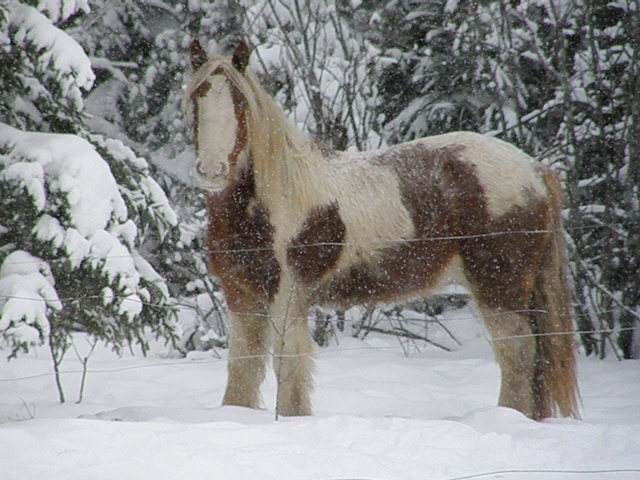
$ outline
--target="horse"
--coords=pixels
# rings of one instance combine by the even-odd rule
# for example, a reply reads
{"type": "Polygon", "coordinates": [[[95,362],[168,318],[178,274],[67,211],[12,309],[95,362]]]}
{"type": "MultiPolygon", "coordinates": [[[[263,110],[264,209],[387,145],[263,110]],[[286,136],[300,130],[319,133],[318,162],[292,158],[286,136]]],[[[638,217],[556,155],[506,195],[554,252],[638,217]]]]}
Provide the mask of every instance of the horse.
{"type": "Polygon", "coordinates": [[[189,47],[192,74],[184,92],[183,108],[193,115],[193,139],[196,163],[207,209],[206,245],[208,268],[218,279],[227,303],[229,328],[228,379],[222,404],[261,408],[260,389],[270,357],[277,377],[276,416],[312,415],[313,349],[306,316],[312,304],[342,309],[361,304],[389,303],[424,297],[436,288],[453,281],[465,286],[472,296],[490,339],[502,375],[498,405],[515,409],[534,420],[558,415],[579,417],[571,295],[562,222],[563,192],[553,172],[508,142],[471,132],[454,132],[414,140],[383,149],[358,152],[331,151],[293,126],[248,67],[251,49],[241,40],[230,55],[209,55],[196,39],[189,47]]]}

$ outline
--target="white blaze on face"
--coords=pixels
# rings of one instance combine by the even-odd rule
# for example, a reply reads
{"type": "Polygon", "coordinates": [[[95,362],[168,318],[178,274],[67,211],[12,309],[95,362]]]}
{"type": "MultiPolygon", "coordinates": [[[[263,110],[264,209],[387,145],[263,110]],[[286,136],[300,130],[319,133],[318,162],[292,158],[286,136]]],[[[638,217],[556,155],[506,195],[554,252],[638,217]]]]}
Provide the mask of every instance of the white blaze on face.
{"type": "Polygon", "coordinates": [[[210,78],[211,87],[205,96],[198,98],[198,169],[200,174],[204,176],[207,183],[220,183],[226,181],[221,176],[226,176],[229,170],[229,157],[233,151],[236,142],[237,124],[234,105],[228,80],[224,75],[218,74],[210,78]]]}

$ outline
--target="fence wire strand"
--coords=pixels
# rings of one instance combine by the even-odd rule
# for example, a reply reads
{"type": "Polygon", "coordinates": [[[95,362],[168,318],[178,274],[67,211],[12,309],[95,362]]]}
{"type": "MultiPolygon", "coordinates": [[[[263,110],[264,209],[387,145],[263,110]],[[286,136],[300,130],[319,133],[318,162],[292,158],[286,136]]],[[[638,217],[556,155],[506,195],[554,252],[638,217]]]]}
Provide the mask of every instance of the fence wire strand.
{"type": "MultiPolygon", "coordinates": [[[[165,361],[146,364],[104,369],[87,369],[88,373],[100,374],[151,368],[170,366],[185,366],[195,364],[213,364],[224,363],[228,359],[221,357],[213,357],[206,359],[192,359],[186,358],[174,361],[165,361]]],[[[263,354],[246,355],[233,357],[234,360],[254,359],[259,358],[267,360],[276,358],[280,359],[289,358],[298,358],[307,357],[311,354],[277,354],[265,348],[267,352],[263,354]]],[[[55,372],[48,372],[44,373],[20,377],[4,378],[0,378],[0,383],[35,379],[54,376],[55,372]]],[[[338,352],[356,352],[370,350],[366,345],[361,347],[340,347],[338,352]]],[[[502,337],[493,339],[493,341],[500,340],[517,339],[527,337],[534,337],[542,335],[555,335],[553,334],[534,334],[530,335],[521,335],[502,337]]],[[[393,352],[398,351],[399,346],[375,346],[376,350],[393,352]]],[[[84,370],[61,370],[60,375],[83,374],[84,370]]],[[[570,335],[579,334],[585,332],[560,332],[554,334],[561,335],[570,335]]],[[[609,330],[602,330],[588,333],[609,333],[609,330]]],[[[476,339],[468,341],[468,343],[475,341],[485,341],[485,339],[476,339]]],[[[619,329],[620,330],[631,330],[631,328],[619,329]]]]}
{"type": "MultiPolygon", "coordinates": [[[[482,233],[470,235],[459,235],[437,236],[421,238],[389,238],[367,243],[329,242],[321,242],[290,245],[291,248],[299,249],[321,247],[325,246],[340,247],[376,246],[395,245],[408,243],[453,241],[469,239],[489,238],[510,235],[533,235],[550,233],[558,230],[554,229],[541,229],[537,230],[516,230],[482,233]]],[[[565,227],[559,231],[565,232],[591,230],[607,228],[640,226],[640,222],[630,222],[626,223],[616,223],[597,225],[590,225],[571,227],[565,227]]],[[[258,252],[271,251],[272,247],[254,247],[256,248],[210,249],[202,249],[201,251],[206,254],[254,253],[258,252]]],[[[64,262],[70,261],[65,256],[58,259],[43,260],[45,259],[27,260],[12,263],[18,265],[64,262]]],[[[131,258],[135,256],[145,257],[135,252],[121,255],[109,255],[102,257],[85,257],[89,260],[98,260],[131,258]]]]}
{"type": "Polygon", "coordinates": [[[440,480],[467,480],[485,478],[490,477],[501,478],[505,476],[529,474],[552,475],[592,475],[615,474],[635,474],[640,473],[640,469],[634,468],[628,468],[626,469],[595,469],[591,470],[565,469],[521,469],[501,470],[491,471],[455,477],[448,477],[440,480]]]}
{"type": "MultiPolygon", "coordinates": [[[[84,300],[101,299],[107,298],[111,301],[115,299],[127,300],[133,303],[139,303],[145,306],[157,308],[168,306],[165,304],[159,304],[120,295],[111,295],[107,297],[100,295],[93,295],[78,297],[66,297],[53,299],[49,298],[0,295],[0,299],[17,299],[21,300],[47,303],[52,302],[79,302],[84,300]]],[[[409,319],[388,315],[392,320],[401,323],[438,323],[443,322],[442,315],[431,315],[408,308],[407,309],[425,317],[409,319]]],[[[535,334],[501,338],[499,339],[519,338],[533,336],[598,333],[608,333],[633,329],[633,326],[628,328],[595,330],[535,334]]],[[[515,314],[541,313],[545,314],[550,313],[546,310],[536,309],[523,309],[521,310],[512,310],[483,315],[482,317],[493,318],[515,314]]],[[[272,314],[256,312],[241,312],[225,309],[226,314],[240,316],[262,317],[271,320],[276,318],[272,314]]],[[[461,316],[446,319],[446,323],[479,319],[480,314],[475,315],[461,316]]],[[[322,319],[332,324],[340,322],[347,324],[355,324],[361,320],[351,320],[346,318],[339,320],[322,319]]],[[[170,306],[180,309],[196,310],[195,306],[177,303],[170,306]]],[[[603,315],[613,313],[620,310],[620,308],[611,308],[613,309],[596,311],[597,315],[603,315]]],[[[590,317],[589,313],[583,314],[573,314],[572,318],[590,317]]],[[[298,321],[310,321],[309,316],[295,320],[298,321]]],[[[283,316],[280,320],[292,320],[289,316],[283,316]]]]}

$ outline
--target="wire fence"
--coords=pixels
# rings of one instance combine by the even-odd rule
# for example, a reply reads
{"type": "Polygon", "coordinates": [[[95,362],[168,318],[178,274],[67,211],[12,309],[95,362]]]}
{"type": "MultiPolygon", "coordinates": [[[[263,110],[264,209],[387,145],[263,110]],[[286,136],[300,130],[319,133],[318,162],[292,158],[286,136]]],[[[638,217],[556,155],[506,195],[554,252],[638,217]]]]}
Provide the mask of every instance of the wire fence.
{"type": "MultiPolygon", "coordinates": [[[[183,365],[189,365],[192,360],[181,360],[173,361],[167,360],[155,363],[106,369],[61,370],[59,374],[64,375],[93,373],[91,374],[112,373],[130,370],[183,365]]],[[[537,333],[496,337],[491,340],[495,341],[561,335],[600,334],[607,334],[627,330],[633,330],[634,326],[626,328],[590,330],[586,331],[575,330],[562,332],[544,333],[537,333]]],[[[399,322],[406,322],[411,324],[429,322],[435,323],[439,322],[450,323],[479,320],[477,315],[455,315],[444,320],[395,319],[399,322]]],[[[308,354],[295,354],[277,353],[265,348],[265,353],[253,355],[234,356],[235,360],[258,358],[268,359],[304,357],[308,354]]],[[[33,379],[54,376],[54,372],[19,377],[0,378],[0,383],[33,379]]],[[[369,346],[364,345],[360,347],[340,347],[340,352],[348,352],[369,350],[369,346]]],[[[206,360],[198,360],[199,363],[214,363],[227,362],[221,355],[216,358],[212,357],[206,360]]],[[[486,337],[466,339],[465,344],[476,342],[489,342],[486,337]]],[[[339,320],[348,325],[356,325],[360,320],[346,318],[339,320]]],[[[408,339],[418,342],[422,341],[426,344],[434,345],[425,338],[412,337],[408,339]]],[[[376,349],[394,351],[398,351],[399,346],[391,347],[377,346],[376,349]]],[[[494,315],[508,315],[512,313],[527,313],[531,310],[522,310],[515,312],[502,312],[494,315]]],[[[78,297],[64,300],[79,301],[87,297],[78,297]]],[[[39,301],[45,301],[40,299],[21,297],[26,300],[39,301]]],[[[181,305],[177,308],[193,309],[194,307],[181,305]]],[[[271,318],[268,314],[250,314],[255,316],[260,315],[271,318]]],[[[404,355],[407,355],[407,350],[402,348],[404,355]]],[[[336,320],[330,320],[335,326],[336,320]]],[[[305,318],[298,321],[309,321],[305,318]]],[[[545,312],[541,310],[534,310],[538,312],[545,312]]],[[[376,333],[388,333],[379,331],[376,333]]],[[[439,348],[443,348],[439,345],[435,344],[439,348]]],[[[236,314],[245,315],[240,313],[236,314]]]]}
{"type": "MultiPolygon", "coordinates": [[[[633,330],[634,326],[626,328],[589,330],[575,330],[563,332],[543,333],[537,333],[499,337],[494,340],[504,340],[520,338],[561,335],[572,335],[602,333],[610,333],[618,331],[633,330]]],[[[289,317],[275,317],[269,313],[254,312],[248,313],[225,309],[225,313],[240,316],[262,317],[269,320],[309,321],[308,317],[296,319],[289,317]]],[[[534,309],[523,309],[498,312],[491,314],[484,314],[482,317],[493,318],[515,314],[544,313],[550,313],[546,310],[534,309]]],[[[443,320],[431,318],[426,313],[424,319],[413,318],[409,319],[399,316],[392,318],[397,322],[410,324],[421,323],[441,323],[443,320]]],[[[160,307],[165,305],[145,301],[138,298],[110,294],[109,299],[121,299],[151,307],[160,307]]],[[[103,299],[103,294],[77,297],[66,297],[55,299],[61,302],[80,302],[84,300],[103,299]]],[[[0,295],[0,299],[17,299],[45,303],[52,300],[40,297],[8,296],[0,295]]],[[[479,314],[467,316],[458,316],[446,319],[445,322],[457,322],[478,319],[479,314]]],[[[345,318],[338,320],[325,320],[332,324],[342,323],[354,325],[360,320],[345,318]]],[[[179,309],[196,310],[195,305],[175,304],[174,307],[179,309]]],[[[595,312],[602,315],[617,312],[618,308],[595,312]]],[[[588,314],[574,314],[573,317],[588,316],[588,314]]]]}
{"type": "MultiPolygon", "coordinates": [[[[225,363],[228,359],[221,357],[212,357],[205,359],[200,359],[196,360],[190,359],[167,360],[137,365],[130,365],[119,367],[108,368],[72,369],[60,370],[60,375],[76,375],[88,373],[95,374],[105,374],[144,369],[162,368],[174,366],[188,366],[196,362],[199,364],[216,364],[225,363]]],[[[258,358],[266,359],[281,358],[297,358],[309,356],[306,354],[277,354],[272,352],[262,354],[238,356],[234,357],[235,360],[258,358]]],[[[31,380],[41,378],[53,377],[56,372],[51,371],[45,373],[6,378],[0,378],[0,383],[9,383],[18,381],[31,380]]],[[[340,347],[338,352],[352,352],[367,351],[371,348],[363,345],[362,347],[340,347]]],[[[395,347],[375,346],[376,350],[394,352],[399,352],[399,347],[395,347]]]]}
{"type": "MultiPolygon", "coordinates": [[[[55,302],[68,303],[72,302],[77,303],[92,300],[114,301],[118,299],[133,303],[138,303],[144,306],[155,308],[167,307],[167,304],[162,304],[146,301],[138,297],[120,295],[110,292],[107,299],[104,295],[89,295],[51,298],[14,295],[0,295],[0,300],[8,300],[13,299],[33,302],[48,303],[55,302]]],[[[382,316],[387,320],[391,320],[397,324],[415,325],[438,324],[445,328],[448,323],[472,320],[481,316],[477,313],[467,316],[458,315],[453,318],[444,318],[439,314],[435,315],[421,312],[413,308],[405,306],[405,310],[413,311],[422,318],[407,318],[398,313],[387,313],[382,316]]],[[[493,340],[506,340],[519,338],[562,335],[582,335],[611,334],[624,331],[633,331],[635,327],[617,327],[547,333],[534,333],[522,335],[513,335],[496,338],[493,340]]],[[[272,322],[276,320],[299,321],[313,321],[309,317],[294,319],[287,317],[276,318],[273,314],[265,312],[245,312],[235,311],[226,308],[218,313],[222,316],[227,315],[262,317],[272,322]]],[[[327,316],[323,317],[321,321],[334,327],[355,326],[363,326],[363,314],[357,319],[342,317],[338,319],[327,316]]],[[[590,318],[594,315],[598,316],[612,314],[624,309],[624,306],[618,306],[610,309],[596,311],[592,309],[587,313],[573,313],[573,317],[578,321],[581,317],[590,318]]],[[[491,314],[484,313],[483,317],[488,318],[507,316],[514,314],[549,313],[545,310],[527,309],[496,312],[491,314]]],[[[190,310],[197,311],[201,309],[193,304],[177,302],[168,305],[178,310],[190,310]]],[[[640,319],[640,314],[631,309],[625,309],[633,315],[636,322],[640,319]]],[[[403,305],[395,308],[396,312],[402,311],[403,305]]],[[[371,314],[373,310],[365,311],[364,314],[371,314]]],[[[425,338],[414,338],[414,340],[428,340],[425,338]]]]}
{"type": "Polygon", "coordinates": [[[629,476],[640,474],[640,469],[631,468],[625,469],[574,469],[522,469],[500,470],[490,471],[455,477],[442,478],[441,480],[466,480],[486,478],[521,478],[522,475],[535,475],[544,478],[544,476],[561,475],[564,477],[577,477],[581,478],[587,475],[591,476],[613,474],[625,475],[625,478],[632,478],[629,476]]]}
{"type": "MultiPolygon", "coordinates": [[[[555,229],[538,229],[536,230],[513,230],[465,235],[432,236],[424,238],[395,238],[381,239],[374,242],[365,243],[331,242],[319,242],[291,245],[292,248],[299,249],[322,247],[328,246],[335,247],[375,247],[392,245],[396,246],[405,243],[423,243],[488,238],[511,235],[532,235],[553,233],[555,229]]],[[[625,227],[640,227],[640,222],[626,222],[624,223],[605,223],[598,225],[589,225],[570,227],[564,227],[561,231],[565,232],[594,230],[606,228],[625,227]]],[[[201,253],[214,255],[221,254],[258,253],[256,252],[273,251],[272,247],[265,247],[239,248],[227,249],[223,248],[215,249],[202,249],[201,253]]],[[[69,258],[58,258],[60,259],[14,261],[13,264],[18,265],[36,264],[58,262],[62,263],[69,262],[69,258]]],[[[99,259],[114,259],[131,258],[136,255],[141,256],[140,254],[129,253],[121,255],[106,255],[99,259]]]]}
{"type": "MultiPolygon", "coordinates": [[[[449,322],[462,321],[480,317],[476,314],[444,319],[438,315],[423,314],[421,318],[407,318],[396,313],[384,315],[386,321],[391,321],[400,328],[384,330],[376,327],[375,320],[365,325],[362,314],[358,319],[341,317],[333,318],[326,315],[320,320],[334,329],[345,326],[358,327],[370,332],[405,336],[408,340],[421,341],[432,344],[445,350],[450,349],[433,341],[425,336],[416,335],[404,328],[419,325],[438,324],[457,342],[453,335],[446,329],[449,322]]],[[[170,306],[178,310],[190,309],[198,311],[199,307],[194,304],[181,303],[177,301],[163,304],[146,301],[138,297],[120,295],[110,291],[108,297],[102,294],[48,298],[44,296],[34,297],[14,295],[0,295],[0,301],[14,299],[23,301],[44,302],[79,303],[90,300],[101,300],[105,302],[124,300],[153,308],[161,308],[170,306]]],[[[447,241],[493,237],[512,234],[533,235],[549,233],[551,230],[521,230],[484,233],[475,235],[453,236],[437,236],[426,238],[402,239],[381,239],[367,246],[382,247],[404,243],[447,241]]],[[[550,333],[533,333],[500,337],[493,340],[507,340],[520,338],[556,335],[611,335],[635,329],[635,325],[626,327],[614,326],[607,328],[596,328],[550,333]]],[[[615,304],[615,308],[597,311],[592,308],[587,311],[574,312],[574,316],[577,320],[610,315],[623,310],[632,316],[636,324],[640,318],[640,313],[621,304],[615,304]]],[[[256,317],[262,316],[271,322],[279,321],[308,321],[308,317],[295,319],[287,318],[278,318],[267,312],[239,312],[226,309],[219,311],[220,319],[229,314],[238,316],[249,315],[256,317]]],[[[200,252],[213,255],[240,254],[272,250],[271,246],[254,248],[204,250],[200,252]]],[[[563,231],[584,231],[604,228],[633,227],[640,224],[630,222],[622,224],[611,224],[591,225],[566,228],[563,231]]],[[[350,247],[366,245],[341,242],[319,242],[291,246],[296,249],[330,246],[350,247]]],[[[486,319],[495,316],[517,314],[529,314],[534,312],[547,313],[539,310],[519,310],[498,312],[484,315],[486,319]]],[[[17,264],[37,264],[59,262],[67,262],[66,257],[46,260],[28,260],[13,263],[17,264]]],[[[124,255],[109,255],[97,258],[89,258],[90,261],[129,258],[139,254],[131,253],[124,255]]],[[[406,308],[409,312],[416,309],[406,308]]],[[[220,304],[213,307],[220,308],[220,304]]]]}

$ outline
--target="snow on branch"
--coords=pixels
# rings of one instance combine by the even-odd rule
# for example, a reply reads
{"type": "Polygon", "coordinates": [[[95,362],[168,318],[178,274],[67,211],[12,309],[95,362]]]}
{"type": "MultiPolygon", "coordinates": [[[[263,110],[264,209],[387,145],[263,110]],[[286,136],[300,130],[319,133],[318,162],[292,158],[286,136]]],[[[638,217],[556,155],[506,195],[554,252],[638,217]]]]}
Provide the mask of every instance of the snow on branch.
{"type": "MultiPolygon", "coordinates": [[[[118,287],[124,292],[134,292],[138,289],[140,277],[129,250],[134,243],[138,232],[136,226],[128,217],[126,205],[108,165],[91,144],[79,137],[71,135],[24,132],[0,123],[0,143],[10,148],[10,154],[1,160],[7,165],[0,175],[0,180],[9,181],[23,185],[40,215],[31,232],[39,241],[48,242],[56,249],[66,254],[73,267],[77,267],[83,261],[88,260],[93,268],[103,270],[109,281],[118,283],[118,287]],[[61,197],[65,206],[62,210],[57,206],[61,197]]],[[[127,307],[127,313],[131,318],[140,312],[139,297],[131,293],[132,299],[138,302],[127,307]]]]}
{"type": "Polygon", "coordinates": [[[141,237],[151,229],[164,229],[176,224],[176,216],[159,186],[149,177],[147,163],[122,145],[103,142],[97,146],[75,135],[27,132],[0,123],[0,189],[8,200],[0,214],[0,229],[6,248],[0,254],[2,273],[0,280],[0,338],[10,345],[13,355],[49,337],[53,339],[52,348],[65,352],[67,343],[58,340],[73,331],[86,331],[113,344],[116,349],[134,341],[144,342],[141,331],[147,326],[160,335],[173,335],[170,294],[161,276],[135,251],[141,237]],[[129,185],[120,185],[111,168],[134,176],[129,185]],[[15,257],[25,267],[17,271],[15,257]]]}
{"type": "Polygon", "coordinates": [[[51,20],[55,23],[65,21],[80,10],[88,14],[89,10],[88,0],[39,0],[38,2],[37,9],[41,12],[46,12],[51,20]]]}
{"type": "Polygon", "coordinates": [[[37,258],[26,252],[18,250],[11,253],[5,260],[0,268],[0,337],[13,348],[12,357],[16,354],[18,350],[27,350],[31,347],[43,343],[50,333],[50,326],[48,318],[50,312],[60,310],[62,306],[54,286],[54,280],[49,265],[41,259],[37,258]]]}
{"type": "Polygon", "coordinates": [[[125,221],[127,217],[127,209],[108,165],[89,142],[75,135],[25,132],[0,123],[0,144],[9,145],[12,153],[2,162],[7,164],[7,168],[2,174],[3,178],[12,177],[25,185],[39,209],[43,210],[45,206],[45,183],[52,192],[63,194],[68,202],[69,224],[86,238],[107,227],[112,219],[125,221]]]}
{"type": "MultiPolygon", "coordinates": [[[[18,45],[32,46],[38,53],[38,64],[45,71],[53,69],[60,81],[64,96],[72,99],[77,109],[82,110],[82,95],[80,89],[89,90],[93,85],[95,79],[90,60],[80,45],[65,32],[55,27],[51,20],[34,8],[14,0],[9,2],[8,8],[9,16],[9,27],[13,26],[16,30],[13,41],[18,45]]],[[[61,8],[58,18],[78,9],[70,9],[65,7],[72,2],[65,2],[60,3],[61,8]]],[[[59,3],[50,0],[41,3],[47,11],[51,12],[52,3],[59,3]]]]}

